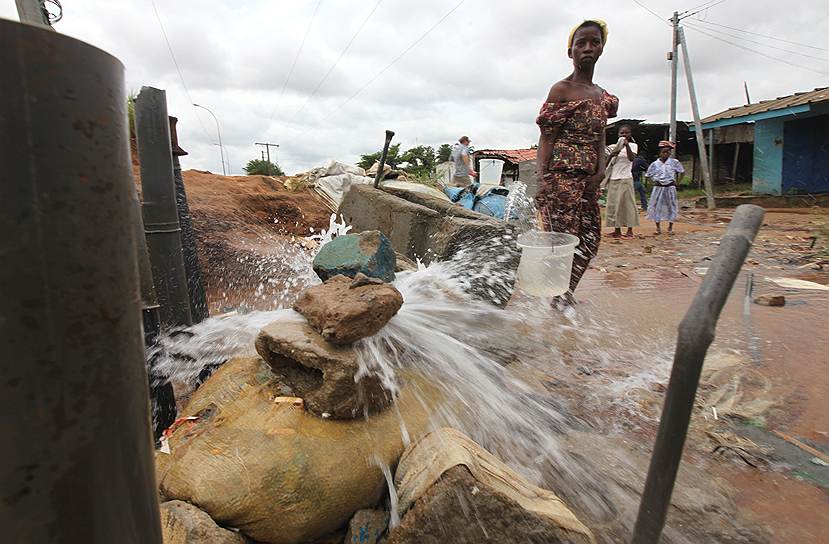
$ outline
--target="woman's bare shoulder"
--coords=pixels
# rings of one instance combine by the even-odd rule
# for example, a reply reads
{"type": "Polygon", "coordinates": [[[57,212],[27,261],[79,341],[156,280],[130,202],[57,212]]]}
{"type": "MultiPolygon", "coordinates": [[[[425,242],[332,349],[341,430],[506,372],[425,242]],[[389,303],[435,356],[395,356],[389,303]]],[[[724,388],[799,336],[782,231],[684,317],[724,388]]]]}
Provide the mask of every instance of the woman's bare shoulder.
{"type": "Polygon", "coordinates": [[[573,100],[573,90],[571,82],[567,80],[561,80],[552,85],[548,94],[547,102],[565,102],[573,100]]]}

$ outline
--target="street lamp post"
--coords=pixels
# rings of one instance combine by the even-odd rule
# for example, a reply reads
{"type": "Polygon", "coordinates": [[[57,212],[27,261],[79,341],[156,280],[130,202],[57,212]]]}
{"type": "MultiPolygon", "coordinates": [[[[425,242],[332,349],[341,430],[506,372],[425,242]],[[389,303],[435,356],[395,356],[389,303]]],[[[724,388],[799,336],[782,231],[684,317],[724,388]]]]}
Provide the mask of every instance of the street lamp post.
{"type": "Polygon", "coordinates": [[[213,117],[216,124],[219,143],[220,151],[220,155],[223,172],[223,175],[227,175],[225,167],[225,161],[220,129],[219,123],[217,118],[213,112],[208,108],[204,106],[194,103],[193,106],[196,107],[201,108],[209,112],[213,117]]]}

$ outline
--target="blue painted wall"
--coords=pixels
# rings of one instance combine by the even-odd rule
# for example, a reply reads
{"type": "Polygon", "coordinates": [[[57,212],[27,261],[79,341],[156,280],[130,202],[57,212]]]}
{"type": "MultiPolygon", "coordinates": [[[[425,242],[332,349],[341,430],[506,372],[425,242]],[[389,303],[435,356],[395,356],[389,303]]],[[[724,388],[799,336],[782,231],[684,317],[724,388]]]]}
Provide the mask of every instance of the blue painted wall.
{"type": "Polygon", "coordinates": [[[800,194],[823,193],[829,192],[829,114],[807,118],[790,120],[785,123],[784,134],[785,139],[782,168],[782,190],[784,194],[800,194]]]}
{"type": "Polygon", "coordinates": [[[778,195],[782,193],[782,174],[784,138],[784,120],[779,118],[756,121],[754,136],[753,169],[753,192],[757,194],[769,194],[778,195]]]}

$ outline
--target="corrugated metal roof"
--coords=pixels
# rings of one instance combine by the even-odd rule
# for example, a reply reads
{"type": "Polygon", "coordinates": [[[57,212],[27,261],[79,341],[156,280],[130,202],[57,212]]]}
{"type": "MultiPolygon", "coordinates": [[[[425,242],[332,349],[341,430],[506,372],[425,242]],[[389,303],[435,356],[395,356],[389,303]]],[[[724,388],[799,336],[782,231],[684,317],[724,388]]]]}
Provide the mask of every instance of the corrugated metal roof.
{"type": "Polygon", "coordinates": [[[513,163],[519,163],[536,159],[537,151],[536,149],[531,148],[529,149],[503,150],[492,149],[476,150],[474,154],[478,157],[486,156],[487,157],[503,159],[513,163]]]}
{"type": "Polygon", "coordinates": [[[761,101],[756,103],[730,108],[721,112],[702,119],[701,123],[704,124],[720,120],[736,118],[769,111],[785,109],[790,107],[829,101],[829,87],[822,87],[809,92],[796,93],[792,95],[777,98],[777,99],[761,101]]]}

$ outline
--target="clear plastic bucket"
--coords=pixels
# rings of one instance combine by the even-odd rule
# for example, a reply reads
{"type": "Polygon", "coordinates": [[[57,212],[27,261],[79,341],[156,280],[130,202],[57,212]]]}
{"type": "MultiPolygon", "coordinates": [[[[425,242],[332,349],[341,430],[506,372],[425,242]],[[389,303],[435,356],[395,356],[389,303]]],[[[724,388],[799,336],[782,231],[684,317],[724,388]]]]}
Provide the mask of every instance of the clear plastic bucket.
{"type": "Polygon", "coordinates": [[[478,180],[480,185],[477,194],[482,197],[486,192],[494,187],[500,186],[504,164],[504,160],[492,159],[480,159],[478,164],[479,168],[479,176],[478,180]]]}
{"type": "Polygon", "coordinates": [[[516,286],[529,295],[544,297],[551,297],[563,294],[569,289],[569,285],[575,248],[579,242],[579,238],[573,235],[565,233],[534,231],[530,231],[519,235],[517,242],[522,251],[518,268],[516,286]]]}

